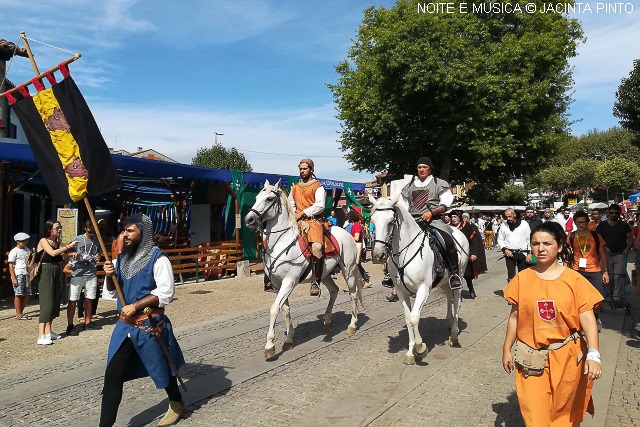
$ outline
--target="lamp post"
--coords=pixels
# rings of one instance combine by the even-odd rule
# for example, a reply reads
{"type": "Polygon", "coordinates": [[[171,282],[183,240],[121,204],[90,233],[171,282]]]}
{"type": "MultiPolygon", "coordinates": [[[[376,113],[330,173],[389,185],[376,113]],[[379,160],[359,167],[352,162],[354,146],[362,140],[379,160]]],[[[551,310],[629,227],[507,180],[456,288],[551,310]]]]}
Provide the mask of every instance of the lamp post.
{"type": "MultiPolygon", "coordinates": [[[[595,154],[597,155],[594,155],[595,160],[599,160],[603,159],[605,163],[606,161],[607,163],[607,156],[605,155],[595,154]]],[[[606,196],[607,200],[606,202],[607,206],[609,204],[608,187],[606,187],[606,196]]]]}
{"type": "Polygon", "coordinates": [[[214,141],[217,146],[217,136],[223,136],[224,134],[222,133],[214,132],[214,141]]]}

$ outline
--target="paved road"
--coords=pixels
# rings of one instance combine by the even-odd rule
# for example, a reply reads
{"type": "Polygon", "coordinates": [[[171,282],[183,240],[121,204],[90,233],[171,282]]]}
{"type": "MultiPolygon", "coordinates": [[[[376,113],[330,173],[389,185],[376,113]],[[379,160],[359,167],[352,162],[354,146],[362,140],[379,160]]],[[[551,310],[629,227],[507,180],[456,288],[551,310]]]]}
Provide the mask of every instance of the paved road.
{"type": "MultiPolygon", "coordinates": [[[[478,299],[464,301],[461,310],[461,348],[451,348],[445,345],[448,336],[443,295],[433,294],[424,309],[420,328],[431,353],[414,367],[402,363],[408,340],[400,305],[383,300],[388,291],[378,285],[365,291],[366,311],[359,316],[359,331],[352,337],[344,333],[349,321],[347,296],[340,294],[334,315],[334,329],[328,334],[322,331],[322,316],[326,303],[325,295],[318,300],[306,298],[291,304],[295,326],[295,346],[291,351],[277,353],[274,360],[264,361],[263,356],[268,311],[265,307],[242,314],[221,317],[176,329],[188,363],[182,373],[190,390],[184,395],[189,409],[179,425],[208,426],[301,425],[330,426],[518,426],[523,425],[515,396],[514,379],[503,372],[500,360],[508,306],[501,296],[505,272],[495,253],[489,253],[490,273],[482,276],[476,288],[478,299]]],[[[101,347],[24,369],[0,371],[0,426],[97,426],[106,349],[101,347]]],[[[583,423],[588,426],[640,425],[640,368],[640,341],[631,337],[632,317],[621,311],[606,310],[603,314],[604,329],[601,335],[604,375],[595,388],[596,418],[583,423]]],[[[149,378],[127,383],[117,425],[154,425],[167,408],[164,392],[155,390],[149,378]]],[[[381,277],[380,266],[367,264],[376,283],[381,277]]],[[[283,340],[283,325],[278,323],[276,346],[279,351],[283,340]]]]}

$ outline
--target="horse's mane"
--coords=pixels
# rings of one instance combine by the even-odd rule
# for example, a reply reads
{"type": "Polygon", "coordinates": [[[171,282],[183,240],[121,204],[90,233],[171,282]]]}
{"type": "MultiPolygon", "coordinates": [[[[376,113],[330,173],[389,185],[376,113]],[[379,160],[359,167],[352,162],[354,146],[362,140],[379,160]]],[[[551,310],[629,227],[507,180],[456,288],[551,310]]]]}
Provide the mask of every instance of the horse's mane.
{"type": "Polygon", "coordinates": [[[296,236],[298,236],[300,232],[299,230],[297,221],[295,219],[295,213],[293,210],[286,194],[284,191],[280,191],[280,202],[283,207],[283,212],[285,212],[288,217],[290,224],[291,228],[291,232],[296,236]]]}

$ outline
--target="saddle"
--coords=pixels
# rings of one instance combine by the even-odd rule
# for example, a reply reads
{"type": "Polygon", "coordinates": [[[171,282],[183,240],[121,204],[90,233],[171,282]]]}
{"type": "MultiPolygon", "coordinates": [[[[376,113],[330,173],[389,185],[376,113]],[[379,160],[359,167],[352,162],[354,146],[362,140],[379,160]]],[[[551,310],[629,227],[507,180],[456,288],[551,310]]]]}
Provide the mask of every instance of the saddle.
{"type": "MultiPolygon", "coordinates": [[[[339,244],[336,238],[327,231],[325,230],[323,233],[323,256],[328,257],[338,256],[340,253],[339,244]]],[[[311,251],[311,247],[306,236],[306,235],[301,234],[298,239],[298,244],[305,258],[310,259],[312,255],[311,251]]]]}
{"type": "Polygon", "coordinates": [[[432,284],[432,288],[436,286],[445,276],[445,269],[449,267],[448,262],[448,258],[446,252],[446,244],[440,230],[430,226],[427,222],[419,220],[417,222],[426,234],[430,247],[434,254],[434,267],[433,265],[435,276],[432,284]]]}

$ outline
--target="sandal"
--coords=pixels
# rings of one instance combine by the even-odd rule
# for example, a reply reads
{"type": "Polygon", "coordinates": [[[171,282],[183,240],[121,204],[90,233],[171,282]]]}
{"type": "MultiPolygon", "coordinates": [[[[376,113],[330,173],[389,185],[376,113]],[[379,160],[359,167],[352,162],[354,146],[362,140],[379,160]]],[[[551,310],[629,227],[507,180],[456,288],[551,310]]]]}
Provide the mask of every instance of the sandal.
{"type": "Polygon", "coordinates": [[[16,319],[19,320],[32,320],[32,318],[30,316],[26,315],[23,314],[22,317],[16,319]]]}

